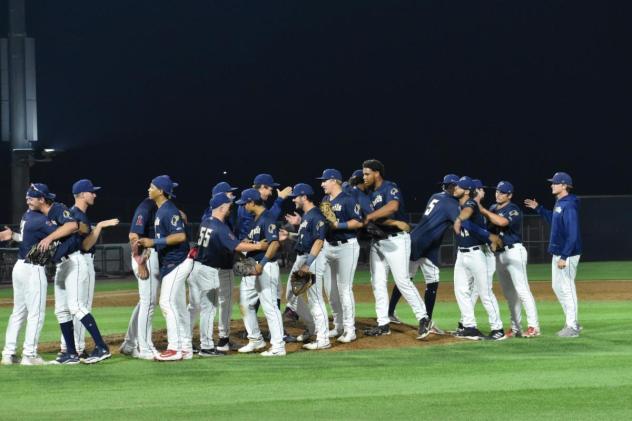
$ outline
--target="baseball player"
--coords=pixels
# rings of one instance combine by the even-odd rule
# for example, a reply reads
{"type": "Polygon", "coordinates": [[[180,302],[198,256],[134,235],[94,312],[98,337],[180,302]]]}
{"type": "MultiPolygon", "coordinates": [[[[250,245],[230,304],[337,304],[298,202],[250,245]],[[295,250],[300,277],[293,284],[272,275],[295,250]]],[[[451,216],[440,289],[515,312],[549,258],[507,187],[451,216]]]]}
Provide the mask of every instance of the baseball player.
{"type": "Polygon", "coordinates": [[[321,186],[325,194],[322,201],[331,203],[331,207],[336,217],[336,223],[330,227],[327,233],[323,251],[325,258],[325,267],[324,284],[332,308],[334,328],[329,333],[329,337],[337,337],[337,342],[348,343],[356,340],[355,325],[355,304],[352,287],[360,251],[360,247],[357,238],[357,231],[363,227],[360,204],[349,194],[342,191],[342,176],[339,170],[333,169],[326,169],[318,179],[322,180],[321,186]]]}
{"type": "MultiPolygon", "coordinates": [[[[311,350],[331,348],[329,337],[328,320],[322,293],[325,267],[325,254],[323,250],[324,242],[327,230],[327,224],[325,218],[313,202],[314,192],[311,186],[304,183],[300,183],[294,186],[291,196],[297,208],[303,211],[303,217],[298,230],[296,248],[297,258],[289,274],[301,270],[315,274],[315,283],[307,290],[307,301],[308,311],[305,311],[304,301],[297,298],[298,302],[296,308],[299,315],[305,322],[307,329],[302,340],[309,338],[312,334],[316,334],[316,341],[304,344],[303,348],[311,350]]],[[[290,284],[288,280],[288,296],[292,296],[290,284]]]]}
{"type": "Polygon", "coordinates": [[[168,175],[160,175],[153,179],[148,190],[149,198],[153,200],[157,207],[154,224],[156,238],[138,238],[139,245],[146,248],[155,248],[158,254],[162,283],[159,303],[167,325],[168,348],[154,358],[158,361],[178,361],[192,358],[192,350],[187,339],[190,335],[189,316],[187,309],[185,290],[185,282],[193,267],[193,259],[188,257],[189,247],[185,231],[185,226],[180,211],[170,199],[174,197],[173,190],[179,184],[172,181],[168,175]]]}
{"type": "MultiPolygon", "coordinates": [[[[264,241],[257,243],[239,242],[228,226],[224,221],[229,217],[231,211],[232,197],[227,193],[216,193],[210,201],[211,214],[201,224],[193,268],[189,277],[190,303],[189,307],[191,314],[200,314],[200,335],[201,347],[199,357],[225,356],[225,352],[215,347],[212,336],[215,311],[219,304],[218,295],[221,295],[222,285],[232,285],[233,275],[233,252],[255,252],[266,251],[268,244],[264,241]]],[[[220,330],[220,342],[223,337],[220,330]]]]}
{"type": "MultiPolygon", "coordinates": [[[[443,177],[442,186],[442,191],[431,196],[420,221],[410,233],[411,243],[411,251],[409,267],[411,282],[420,268],[426,284],[424,302],[431,325],[430,332],[440,334],[445,333],[432,322],[433,311],[439,284],[439,251],[445,233],[452,225],[459,214],[459,202],[454,196],[454,190],[459,179],[456,174],[449,174],[443,177]]],[[[392,292],[389,307],[389,318],[392,323],[401,323],[394,312],[401,295],[399,290],[395,284],[392,292]]]]}
{"type": "Polygon", "coordinates": [[[500,181],[495,189],[496,204],[492,205],[489,210],[479,204],[480,213],[492,224],[492,231],[498,234],[502,238],[503,246],[495,255],[496,263],[496,269],[503,292],[508,304],[511,316],[511,332],[511,336],[532,338],[541,335],[535,301],[529,287],[526,270],[527,266],[527,251],[521,243],[522,212],[518,206],[511,201],[514,189],[512,184],[507,181],[500,181]],[[521,326],[521,312],[523,305],[527,316],[528,329],[523,333],[521,326]]]}
{"type": "MultiPolygon", "coordinates": [[[[94,261],[95,245],[101,233],[102,229],[118,225],[119,219],[112,219],[101,221],[93,226],[86,214],[88,207],[93,205],[96,197],[96,193],[101,187],[95,187],[89,179],[83,179],[76,182],[72,188],[72,192],[75,199],[75,204],[70,210],[73,218],[91,228],[90,233],[81,236],[81,244],[80,253],[86,262],[87,270],[85,276],[87,276],[86,287],[83,291],[84,295],[82,299],[87,310],[91,312],[95,283],[95,276],[94,261]]],[[[85,359],[89,357],[85,349],[85,329],[76,317],[74,323],[74,329],[75,345],[80,359],[85,359]]],[[[62,335],[61,340],[62,353],[66,350],[65,341],[62,335]]]]}
{"type": "Polygon", "coordinates": [[[271,345],[270,349],[262,353],[263,356],[282,356],[286,354],[283,336],[283,328],[282,317],[277,303],[278,295],[279,267],[276,258],[276,253],[279,247],[279,235],[275,217],[266,208],[261,195],[256,189],[252,188],[243,191],[240,198],[236,203],[242,206],[244,210],[253,215],[253,222],[246,238],[248,241],[256,244],[264,240],[270,243],[266,251],[250,252],[246,255],[257,261],[256,276],[244,276],[241,281],[240,288],[240,305],[246,330],[248,335],[249,343],[237,350],[242,353],[247,353],[264,348],[266,344],[261,334],[257,320],[255,306],[258,299],[261,303],[268,325],[271,337],[271,345]]]}
{"type": "Polygon", "coordinates": [[[573,187],[573,182],[571,176],[564,172],[556,172],[552,178],[548,180],[551,184],[552,194],[557,198],[553,211],[544,208],[534,199],[526,199],[524,202],[527,207],[536,210],[551,226],[549,251],[552,255],[552,286],[565,314],[565,326],[556,334],[561,337],[578,337],[581,329],[578,319],[578,303],[575,282],[576,273],[582,249],[579,225],[579,200],[575,195],[570,193],[573,187]]]}
{"type": "MultiPolygon", "coordinates": [[[[138,264],[132,255],[131,263],[133,271],[138,281],[139,301],[133,310],[124,340],[120,348],[120,352],[125,355],[131,355],[138,358],[148,360],[154,360],[158,353],[154,346],[152,339],[152,325],[154,312],[158,297],[158,292],[161,281],[159,260],[157,250],[153,247],[149,249],[149,256],[146,263],[149,273],[146,279],[140,278],[138,264]]],[[[149,198],[145,198],[137,207],[133,216],[128,237],[132,247],[140,238],[155,238],[154,222],[157,208],[155,202],[149,198]]]]}
{"type": "MultiPolygon", "coordinates": [[[[369,336],[378,336],[390,334],[388,311],[388,297],[387,284],[389,269],[393,274],[394,281],[401,293],[411,306],[419,325],[417,339],[428,337],[430,322],[424,303],[415,287],[411,281],[409,272],[410,248],[410,233],[392,226],[382,226],[388,234],[388,238],[371,241],[370,260],[371,280],[376,303],[377,326],[367,329],[364,333],[369,336]]],[[[384,179],[384,165],[378,160],[372,159],[363,162],[363,172],[365,184],[371,191],[370,195],[372,207],[376,209],[365,217],[364,222],[377,222],[386,219],[405,222],[403,196],[396,184],[384,179]]]]}
{"type": "Polygon", "coordinates": [[[39,183],[33,183],[26,193],[26,201],[28,208],[21,220],[19,233],[14,233],[11,229],[7,228],[0,233],[0,241],[12,240],[19,242],[18,258],[12,272],[14,305],[7,327],[5,345],[2,354],[2,365],[8,365],[15,364],[19,362],[23,365],[41,365],[45,362],[37,353],[38,344],[45,317],[47,280],[44,266],[36,264],[26,260],[27,254],[31,248],[43,239],[56,231],[61,231],[57,234],[60,239],[78,228],[73,222],[66,226],[59,227],[55,225],[42,213],[42,209],[51,206],[56,195],[50,192],[46,185],[39,183]],[[16,355],[18,335],[26,319],[26,327],[21,362],[16,355]]]}
{"type": "Polygon", "coordinates": [[[501,340],[506,338],[504,332],[497,301],[492,291],[493,261],[489,259],[487,254],[491,252],[483,240],[472,233],[472,229],[468,226],[461,226],[466,218],[471,224],[483,228],[485,224],[477,203],[474,199],[476,195],[476,186],[470,177],[464,176],[457,183],[454,194],[459,200],[461,211],[454,224],[454,229],[457,234],[458,253],[454,271],[454,282],[455,294],[461,313],[462,330],[457,331],[456,336],[468,339],[479,340],[485,336],[478,330],[474,313],[474,303],[472,295],[473,287],[477,290],[483,304],[488,314],[491,331],[488,339],[501,340]]]}
{"type": "MultiPolygon", "coordinates": [[[[232,272],[232,265],[225,264],[226,268],[220,268],[220,282],[218,302],[219,312],[218,324],[219,340],[216,349],[220,351],[238,350],[238,347],[229,341],[230,329],[230,323],[232,316],[232,291],[234,275],[232,272]]],[[[219,182],[212,188],[212,197],[224,193],[232,200],[236,199],[234,192],[238,189],[225,182],[219,182]]],[[[204,312],[209,310],[210,306],[205,306],[200,309],[201,313],[189,304],[189,309],[191,324],[192,328],[199,314],[201,320],[211,316],[204,312]]],[[[231,211],[224,219],[225,224],[233,231],[233,228],[236,224],[236,214],[230,206],[231,211]]],[[[201,221],[211,217],[212,211],[212,206],[209,206],[203,215],[201,221]]]]}

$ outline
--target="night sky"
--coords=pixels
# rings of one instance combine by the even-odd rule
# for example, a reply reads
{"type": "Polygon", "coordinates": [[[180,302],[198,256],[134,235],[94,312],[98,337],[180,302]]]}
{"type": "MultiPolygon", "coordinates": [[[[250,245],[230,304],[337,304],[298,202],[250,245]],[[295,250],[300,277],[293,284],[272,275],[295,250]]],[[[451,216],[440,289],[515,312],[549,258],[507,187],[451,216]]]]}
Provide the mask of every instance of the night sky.
{"type": "MultiPolygon", "coordinates": [[[[546,204],[552,201],[546,179],[559,169],[574,175],[577,194],[630,194],[627,144],[632,133],[629,80],[631,72],[629,14],[622,2],[545,1],[528,3],[505,1],[283,1],[103,1],[28,1],[27,33],[36,39],[38,106],[40,146],[66,150],[50,164],[39,164],[32,169],[32,180],[46,183],[69,204],[71,183],[85,177],[104,187],[91,214],[97,218],[115,216],[128,221],[152,177],[166,172],[182,185],[177,189],[178,203],[195,220],[207,203],[212,185],[223,179],[245,188],[258,172],[269,172],[284,185],[305,181],[315,186],[323,168],[334,167],[349,175],[367,158],[378,158],[386,165],[386,178],[397,182],[404,192],[408,211],[420,211],[444,174],[449,172],[481,178],[489,186],[504,178],[515,183],[518,199],[534,195],[546,204]]],[[[9,192],[8,143],[0,146],[2,192],[9,192]]],[[[0,2],[0,33],[7,34],[7,0],[0,2]]],[[[0,220],[7,221],[9,206],[0,207],[0,220]]]]}

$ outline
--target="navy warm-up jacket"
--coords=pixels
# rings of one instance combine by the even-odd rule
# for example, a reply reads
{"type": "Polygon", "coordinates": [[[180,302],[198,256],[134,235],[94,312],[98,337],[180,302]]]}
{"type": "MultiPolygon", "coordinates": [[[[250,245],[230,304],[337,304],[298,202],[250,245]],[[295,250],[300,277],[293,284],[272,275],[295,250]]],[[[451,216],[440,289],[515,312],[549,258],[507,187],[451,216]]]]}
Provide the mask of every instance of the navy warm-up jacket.
{"type": "Polygon", "coordinates": [[[558,256],[562,259],[566,260],[569,256],[573,256],[581,254],[582,248],[579,226],[579,200],[575,195],[569,194],[556,202],[553,211],[548,210],[539,205],[536,211],[551,225],[550,242],[548,250],[551,254],[558,256]]]}

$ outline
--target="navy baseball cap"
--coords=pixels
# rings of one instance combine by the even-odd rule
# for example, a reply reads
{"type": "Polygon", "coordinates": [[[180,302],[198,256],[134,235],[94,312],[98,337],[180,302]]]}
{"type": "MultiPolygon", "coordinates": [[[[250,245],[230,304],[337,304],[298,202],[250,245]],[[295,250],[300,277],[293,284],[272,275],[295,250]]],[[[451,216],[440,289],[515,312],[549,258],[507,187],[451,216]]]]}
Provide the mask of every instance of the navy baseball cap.
{"type": "Polygon", "coordinates": [[[294,197],[304,195],[314,195],[314,191],[310,185],[303,183],[299,183],[294,186],[294,187],[291,194],[288,196],[294,197]]]}
{"type": "Polygon", "coordinates": [[[168,175],[161,175],[154,178],[151,182],[155,187],[163,191],[166,195],[172,197],[176,197],[173,193],[173,189],[178,186],[178,183],[172,181],[168,175]]]}
{"type": "Polygon", "coordinates": [[[240,199],[235,202],[237,204],[242,205],[252,201],[260,200],[261,198],[259,191],[253,188],[250,188],[243,191],[242,191],[240,199]]]}
{"type": "Polygon", "coordinates": [[[496,190],[502,193],[507,194],[513,193],[513,189],[514,190],[513,186],[510,182],[506,181],[500,181],[497,186],[496,190]]]}
{"type": "Polygon", "coordinates": [[[237,190],[237,188],[235,187],[230,186],[230,184],[226,182],[219,182],[213,187],[212,191],[212,195],[214,196],[220,193],[224,193],[231,192],[237,190]]]}
{"type": "Polygon", "coordinates": [[[448,174],[443,177],[443,180],[441,184],[446,185],[453,184],[457,184],[459,180],[459,179],[458,175],[454,174],[448,174]]]}
{"type": "Polygon", "coordinates": [[[357,170],[356,170],[352,173],[352,177],[363,177],[363,170],[361,169],[357,170]]]}
{"type": "Polygon", "coordinates": [[[228,197],[228,196],[224,191],[213,196],[211,200],[209,202],[210,208],[215,209],[226,203],[232,203],[232,199],[228,197]]]}
{"type": "Polygon", "coordinates": [[[565,184],[571,186],[574,184],[570,175],[564,172],[556,172],[552,178],[547,180],[553,184],[565,184]]]}
{"type": "Polygon", "coordinates": [[[468,190],[473,189],[475,188],[475,184],[471,178],[467,176],[464,176],[459,179],[457,183],[456,183],[458,187],[468,190]]]}
{"type": "Polygon", "coordinates": [[[79,194],[83,192],[95,192],[102,188],[94,186],[90,179],[81,179],[73,184],[72,189],[72,194],[75,195],[79,194]]]}
{"type": "Polygon", "coordinates": [[[341,172],[335,169],[325,169],[323,172],[322,176],[317,178],[318,179],[323,180],[327,180],[334,179],[342,181],[342,176],[341,172]]]}
{"type": "Polygon", "coordinates": [[[269,174],[264,173],[256,176],[253,182],[254,185],[264,185],[272,187],[277,187],[281,185],[279,184],[274,182],[274,181],[273,177],[269,174]]]}
{"type": "Polygon", "coordinates": [[[481,189],[485,187],[483,183],[480,179],[472,179],[472,181],[474,184],[474,188],[479,189],[481,189]]]}
{"type": "Polygon", "coordinates": [[[42,183],[32,183],[26,193],[26,197],[37,198],[43,198],[53,200],[56,196],[54,193],[50,192],[48,186],[42,183]]]}

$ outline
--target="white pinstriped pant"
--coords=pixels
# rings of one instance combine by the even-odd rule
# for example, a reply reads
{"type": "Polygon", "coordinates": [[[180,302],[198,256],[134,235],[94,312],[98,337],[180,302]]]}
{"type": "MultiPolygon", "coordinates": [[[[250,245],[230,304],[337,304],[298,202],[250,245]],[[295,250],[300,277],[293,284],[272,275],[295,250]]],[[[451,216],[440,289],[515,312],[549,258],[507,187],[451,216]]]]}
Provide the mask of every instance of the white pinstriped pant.
{"type": "Polygon", "coordinates": [[[324,287],[328,297],[332,310],[334,329],[340,333],[343,331],[349,334],[355,334],[355,302],[353,292],[353,281],[359,256],[360,248],[356,238],[351,238],[348,242],[337,245],[332,245],[326,241],[320,254],[325,256],[324,269],[324,287]]]}
{"type": "Polygon", "coordinates": [[[575,283],[575,279],[578,265],[580,259],[580,255],[576,255],[569,257],[566,261],[566,268],[560,269],[556,266],[561,256],[553,256],[552,261],[552,287],[562,307],[565,317],[565,326],[578,329],[578,302],[575,283]]]}
{"type": "Polygon", "coordinates": [[[193,259],[187,258],[169,273],[162,278],[162,286],[160,296],[159,304],[166,321],[167,328],[168,346],[168,350],[192,352],[191,343],[186,341],[190,336],[189,315],[186,302],[186,289],[185,282],[191,272],[193,265],[193,259]]]}

